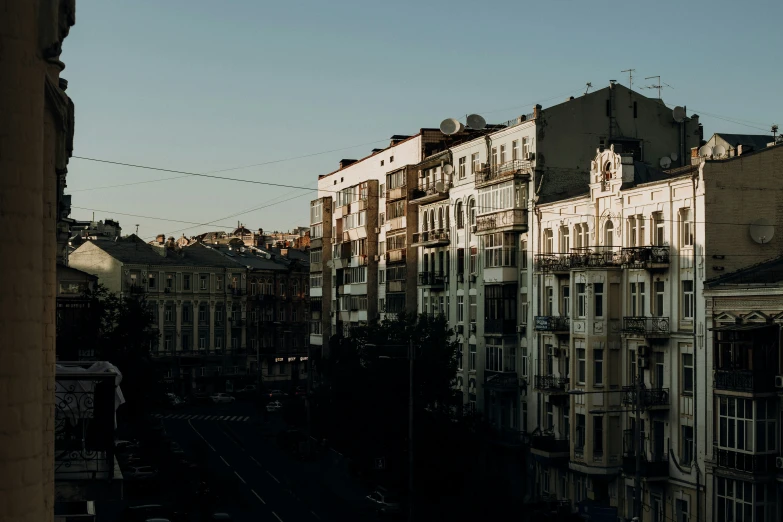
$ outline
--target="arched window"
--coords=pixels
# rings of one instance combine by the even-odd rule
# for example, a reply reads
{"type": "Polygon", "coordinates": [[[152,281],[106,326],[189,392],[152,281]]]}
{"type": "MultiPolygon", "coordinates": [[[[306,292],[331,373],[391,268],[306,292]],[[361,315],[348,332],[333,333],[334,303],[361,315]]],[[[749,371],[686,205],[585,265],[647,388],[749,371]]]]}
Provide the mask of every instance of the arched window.
{"type": "Polygon", "coordinates": [[[476,223],[476,215],[475,200],[471,199],[468,206],[469,217],[469,221],[471,225],[475,225],[476,223]]]}
{"type": "Polygon", "coordinates": [[[456,208],[456,214],[457,228],[460,229],[464,229],[464,224],[463,205],[461,201],[457,203],[456,208]]]}
{"type": "Polygon", "coordinates": [[[604,247],[613,247],[613,238],[614,226],[612,220],[607,220],[605,227],[605,234],[604,247]]]}
{"type": "Polygon", "coordinates": [[[430,230],[435,230],[435,212],[433,208],[432,210],[430,210],[430,220],[429,227],[430,225],[430,230]]]}
{"type": "Polygon", "coordinates": [[[427,229],[428,220],[427,216],[427,212],[426,209],[423,213],[422,218],[421,231],[426,233],[427,229]]]}
{"type": "Polygon", "coordinates": [[[444,225],[443,212],[443,206],[440,206],[438,210],[438,230],[443,230],[444,225]]]}

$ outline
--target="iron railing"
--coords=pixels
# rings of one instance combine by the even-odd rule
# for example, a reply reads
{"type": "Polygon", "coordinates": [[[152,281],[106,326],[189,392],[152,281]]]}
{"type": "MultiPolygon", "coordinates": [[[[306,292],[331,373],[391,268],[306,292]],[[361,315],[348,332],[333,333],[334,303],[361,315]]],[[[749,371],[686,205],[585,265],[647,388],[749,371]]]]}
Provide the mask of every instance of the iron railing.
{"type": "Polygon", "coordinates": [[[713,458],[717,466],[742,472],[754,474],[771,474],[776,472],[776,458],[777,454],[753,454],[740,452],[721,448],[713,445],[713,458]]]}
{"type": "Polygon", "coordinates": [[[714,371],[714,385],[715,389],[753,393],[766,392],[771,392],[775,391],[774,383],[775,375],[774,371],[761,370],[738,369],[718,369],[714,371]]]}
{"type": "Polygon", "coordinates": [[[420,272],[419,275],[419,286],[443,286],[445,282],[445,277],[443,273],[439,272],[420,272]]]}
{"type": "Polygon", "coordinates": [[[490,184],[510,179],[517,175],[522,176],[530,176],[532,173],[532,162],[525,160],[516,159],[497,164],[492,164],[488,165],[476,172],[474,180],[476,188],[490,184]]]}
{"type": "Polygon", "coordinates": [[[670,249],[668,245],[662,246],[626,247],[622,248],[622,263],[625,268],[648,268],[654,265],[662,265],[670,263],[670,249]]]}
{"type": "Polygon", "coordinates": [[[670,321],[669,317],[624,317],[622,333],[633,335],[639,335],[647,337],[668,336],[670,332],[670,321]]]}
{"type": "Polygon", "coordinates": [[[432,231],[427,231],[413,234],[413,244],[425,243],[434,242],[441,243],[448,242],[450,238],[448,230],[430,230],[432,231]]]}
{"type": "Polygon", "coordinates": [[[508,209],[490,214],[478,216],[476,219],[476,232],[486,232],[501,228],[512,226],[527,226],[528,222],[527,215],[527,209],[508,209]]]}
{"type": "MultiPolygon", "coordinates": [[[[102,478],[107,475],[110,480],[114,475],[115,386],[116,373],[112,372],[85,372],[75,373],[56,373],[54,429],[55,473],[60,474],[79,474],[80,477],[89,476],[95,480],[100,472],[102,478]]],[[[85,366],[78,363],[60,363],[69,366],[85,366]]]]}
{"type": "Polygon", "coordinates": [[[542,391],[559,392],[566,392],[569,383],[569,379],[565,377],[560,377],[552,375],[535,375],[535,388],[542,391]]]}
{"type": "Polygon", "coordinates": [[[447,181],[442,181],[442,190],[438,190],[435,185],[435,183],[431,183],[427,185],[421,184],[412,191],[412,200],[423,198],[430,196],[442,196],[446,197],[451,187],[451,182],[447,181]]]}
{"type": "Polygon", "coordinates": [[[535,270],[542,272],[567,272],[571,269],[573,256],[571,254],[552,253],[548,254],[535,254],[535,270]]]}
{"type": "Polygon", "coordinates": [[[567,439],[558,439],[553,435],[534,435],[531,439],[531,448],[550,453],[566,453],[570,452],[570,441],[567,439]]]}
{"type": "Polygon", "coordinates": [[[561,332],[570,332],[570,318],[563,316],[535,316],[535,331],[561,332]]]}
{"type": "MultiPolygon", "coordinates": [[[[651,388],[641,387],[641,407],[645,409],[653,407],[668,406],[670,402],[669,388],[651,388]]],[[[623,395],[622,402],[626,405],[636,405],[636,390],[635,385],[623,386],[622,391],[623,395]]]]}
{"type": "Polygon", "coordinates": [[[596,268],[621,266],[622,262],[622,256],[619,249],[612,247],[586,247],[584,248],[574,248],[569,256],[570,258],[571,268],[596,268]]]}

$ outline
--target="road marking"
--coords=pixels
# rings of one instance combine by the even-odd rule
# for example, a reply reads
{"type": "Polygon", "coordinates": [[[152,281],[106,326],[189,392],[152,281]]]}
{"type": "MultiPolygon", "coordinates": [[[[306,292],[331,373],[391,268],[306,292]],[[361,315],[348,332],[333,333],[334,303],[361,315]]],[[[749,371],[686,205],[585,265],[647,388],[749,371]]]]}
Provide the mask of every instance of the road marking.
{"type": "Polygon", "coordinates": [[[280,482],[271,472],[267,471],[267,474],[271,477],[279,484],[280,484],[280,482]]]}
{"type": "Polygon", "coordinates": [[[311,510],[310,513],[316,518],[320,520],[320,518],[315,512],[311,510]]]}
{"type": "Polygon", "coordinates": [[[199,431],[195,429],[196,428],[192,425],[191,421],[187,421],[190,426],[194,431],[209,447],[212,451],[216,451],[214,447],[201,435],[199,431]]]}
{"type": "Polygon", "coordinates": [[[331,450],[332,451],[341,457],[343,457],[343,455],[339,452],[333,448],[330,448],[331,450]]]}
{"type": "Polygon", "coordinates": [[[255,491],[251,489],[251,491],[262,504],[266,504],[262,497],[259,496],[255,491]]]}
{"type": "Polygon", "coordinates": [[[225,463],[225,465],[230,467],[230,464],[221,456],[220,455],[221,460],[225,463]]]}
{"type": "Polygon", "coordinates": [[[252,456],[250,457],[253,462],[260,467],[261,467],[261,464],[255,459],[256,458],[252,456]]]}
{"type": "Polygon", "coordinates": [[[246,484],[246,482],[236,471],[234,472],[237,477],[245,484],[246,484]]]}
{"type": "Polygon", "coordinates": [[[272,510],[272,514],[276,517],[279,522],[283,522],[283,520],[273,511],[272,510]]]}
{"type": "Polygon", "coordinates": [[[242,420],[244,422],[248,421],[250,418],[249,416],[245,416],[242,420]]]}
{"type": "Polygon", "coordinates": [[[206,419],[209,420],[215,420],[216,418],[216,416],[210,416],[206,419]]]}

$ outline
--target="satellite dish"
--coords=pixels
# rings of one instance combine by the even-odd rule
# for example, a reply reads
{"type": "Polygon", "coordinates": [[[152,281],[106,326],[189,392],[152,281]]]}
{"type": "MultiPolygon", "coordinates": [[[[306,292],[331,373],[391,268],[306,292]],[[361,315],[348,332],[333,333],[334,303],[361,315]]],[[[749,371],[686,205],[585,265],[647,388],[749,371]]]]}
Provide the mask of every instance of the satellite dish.
{"type": "Polygon", "coordinates": [[[437,192],[443,192],[444,190],[444,183],[440,181],[439,181],[434,184],[434,187],[437,192]]]}
{"type": "Polygon", "coordinates": [[[661,158],[659,163],[662,169],[667,169],[669,168],[671,164],[671,159],[667,156],[665,156],[661,158]]]}
{"type": "Polygon", "coordinates": [[[440,126],[440,130],[443,134],[448,135],[452,135],[462,131],[464,127],[459,121],[453,118],[447,118],[441,122],[440,126]]]}
{"type": "Polygon", "coordinates": [[[722,157],[726,152],[726,148],[722,145],[717,145],[713,148],[713,152],[714,156],[718,157],[722,157]]]}
{"type": "Polygon", "coordinates": [[[483,130],[486,126],[486,120],[481,116],[477,114],[472,114],[467,116],[467,124],[471,129],[478,130],[483,130]]]}
{"type": "Polygon", "coordinates": [[[443,168],[443,173],[448,176],[450,176],[452,173],[453,175],[454,170],[453,166],[450,164],[445,164],[443,168]]]}
{"type": "Polygon", "coordinates": [[[672,110],[672,115],[673,119],[677,122],[683,122],[686,116],[685,110],[683,107],[677,106],[672,110]]]}
{"type": "Polygon", "coordinates": [[[765,218],[759,218],[752,223],[749,227],[749,233],[752,239],[757,243],[762,244],[769,243],[774,236],[775,228],[771,221],[765,218]]]}
{"type": "Polygon", "coordinates": [[[699,150],[699,156],[702,157],[708,157],[712,156],[713,152],[713,148],[707,145],[703,145],[699,150]]]}
{"type": "Polygon", "coordinates": [[[678,157],[678,153],[676,152],[672,152],[670,155],[671,160],[673,161],[677,161],[678,157]]]}

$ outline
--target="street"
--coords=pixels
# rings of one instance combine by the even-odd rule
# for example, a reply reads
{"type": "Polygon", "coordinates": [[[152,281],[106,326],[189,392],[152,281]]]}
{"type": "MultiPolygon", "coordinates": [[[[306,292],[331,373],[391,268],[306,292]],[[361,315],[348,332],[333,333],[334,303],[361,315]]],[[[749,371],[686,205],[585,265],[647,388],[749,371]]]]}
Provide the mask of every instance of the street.
{"type": "Polygon", "coordinates": [[[270,414],[266,423],[250,404],[238,402],[228,404],[195,406],[157,414],[171,439],[179,443],[192,458],[198,456],[190,454],[203,441],[209,449],[203,461],[214,482],[228,488],[231,500],[219,505],[219,511],[228,512],[236,521],[265,520],[280,522],[329,520],[339,521],[368,520],[369,516],[364,496],[370,492],[348,473],[343,457],[334,451],[327,451],[310,461],[304,461],[278,447],[276,440],[277,434],[286,428],[278,413],[270,414]]]}

